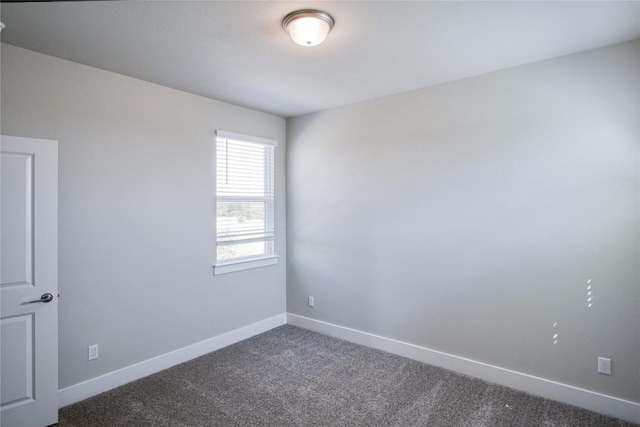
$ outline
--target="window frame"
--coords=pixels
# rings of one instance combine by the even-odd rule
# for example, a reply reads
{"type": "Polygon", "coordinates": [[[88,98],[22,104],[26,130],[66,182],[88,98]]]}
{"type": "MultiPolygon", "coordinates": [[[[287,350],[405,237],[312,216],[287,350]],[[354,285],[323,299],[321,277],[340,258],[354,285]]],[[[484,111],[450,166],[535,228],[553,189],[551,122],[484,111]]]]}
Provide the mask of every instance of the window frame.
{"type": "MultiPolygon", "coordinates": [[[[213,269],[215,275],[223,274],[277,264],[278,256],[275,251],[275,242],[276,238],[275,227],[276,214],[275,210],[275,149],[278,145],[276,140],[221,130],[217,130],[214,145],[214,176],[216,181],[214,186],[215,214],[214,226],[215,232],[215,252],[213,269]],[[220,139],[229,139],[249,143],[272,147],[272,150],[265,150],[264,160],[265,164],[264,195],[264,201],[266,205],[264,223],[265,231],[273,229],[273,238],[257,239],[265,243],[265,254],[253,255],[225,260],[218,260],[218,246],[229,246],[220,244],[220,236],[218,232],[218,202],[222,200],[234,200],[234,196],[218,196],[218,143],[220,139]],[[268,225],[272,223],[272,229],[268,225]]],[[[238,197],[238,201],[243,201],[242,197],[238,197]]],[[[253,197],[247,197],[247,201],[253,197]]]]}

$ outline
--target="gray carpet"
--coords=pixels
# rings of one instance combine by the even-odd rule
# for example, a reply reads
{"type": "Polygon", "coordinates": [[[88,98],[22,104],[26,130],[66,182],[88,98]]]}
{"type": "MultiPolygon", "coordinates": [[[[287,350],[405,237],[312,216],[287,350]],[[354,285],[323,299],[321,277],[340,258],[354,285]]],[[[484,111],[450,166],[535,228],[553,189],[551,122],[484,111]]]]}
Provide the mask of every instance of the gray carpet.
{"type": "Polygon", "coordinates": [[[60,427],[118,426],[379,426],[632,426],[627,423],[585,410],[544,399],[383,352],[356,345],[295,327],[286,325],[252,338],[60,410],[60,427]]]}

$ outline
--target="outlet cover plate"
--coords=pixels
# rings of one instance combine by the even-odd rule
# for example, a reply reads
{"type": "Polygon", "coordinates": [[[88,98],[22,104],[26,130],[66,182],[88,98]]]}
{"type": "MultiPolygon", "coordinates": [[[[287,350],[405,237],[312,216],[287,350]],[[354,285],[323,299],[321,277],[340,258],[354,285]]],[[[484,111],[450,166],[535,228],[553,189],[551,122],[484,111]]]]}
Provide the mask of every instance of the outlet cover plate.
{"type": "Polygon", "coordinates": [[[92,345],[88,347],[88,360],[93,360],[98,358],[98,345],[92,345]]]}
{"type": "Polygon", "coordinates": [[[602,357],[598,357],[598,373],[604,374],[607,375],[611,375],[611,369],[612,367],[611,360],[607,358],[602,357]]]}

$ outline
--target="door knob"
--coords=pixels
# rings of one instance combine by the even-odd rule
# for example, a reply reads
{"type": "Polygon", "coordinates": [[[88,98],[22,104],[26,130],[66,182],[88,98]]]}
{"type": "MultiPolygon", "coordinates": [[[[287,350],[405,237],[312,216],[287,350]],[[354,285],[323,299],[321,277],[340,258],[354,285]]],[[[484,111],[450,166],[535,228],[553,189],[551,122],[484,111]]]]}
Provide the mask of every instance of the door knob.
{"type": "Polygon", "coordinates": [[[53,300],[53,295],[50,293],[44,293],[40,298],[40,299],[29,301],[23,304],[40,303],[48,303],[53,300]]]}

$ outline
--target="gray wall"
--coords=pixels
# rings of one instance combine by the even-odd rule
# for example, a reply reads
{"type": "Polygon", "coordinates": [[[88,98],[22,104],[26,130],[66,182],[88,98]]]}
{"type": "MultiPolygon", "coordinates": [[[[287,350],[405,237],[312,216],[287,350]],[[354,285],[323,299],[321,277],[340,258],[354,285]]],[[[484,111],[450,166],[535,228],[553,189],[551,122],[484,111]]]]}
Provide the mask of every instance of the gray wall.
{"type": "Polygon", "coordinates": [[[284,312],[286,279],[285,226],[285,121],[278,117],[246,109],[2,44],[2,134],[59,140],[59,194],[60,384],[62,388],[284,312]],[[212,160],[215,128],[278,139],[276,164],[277,232],[281,234],[275,245],[281,261],[278,265],[213,277],[212,271],[215,249],[212,160]],[[100,359],[87,362],[87,345],[100,345],[100,359]]]}
{"type": "Polygon", "coordinates": [[[289,248],[287,306],[290,312],[627,399],[640,401],[640,370],[639,183],[640,43],[634,42],[582,53],[299,117],[288,121],[288,161],[287,172],[289,248]],[[596,374],[597,356],[613,358],[613,377],[596,374]],[[592,308],[587,307],[587,280],[592,279],[592,308]],[[315,308],[307,307],[307,295],[315,296],[315,308]],[[559,333],[557,345],[551,338],[559,333]]]}

